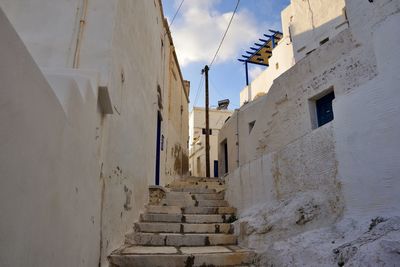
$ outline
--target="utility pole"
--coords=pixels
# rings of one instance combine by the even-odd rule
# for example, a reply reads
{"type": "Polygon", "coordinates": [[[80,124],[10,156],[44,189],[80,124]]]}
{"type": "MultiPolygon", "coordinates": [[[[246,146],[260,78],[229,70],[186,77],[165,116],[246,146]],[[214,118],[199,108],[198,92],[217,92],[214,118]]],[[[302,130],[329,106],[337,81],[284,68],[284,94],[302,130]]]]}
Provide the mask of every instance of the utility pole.
{"type": "Polygon", "coordinates": [[[205,111],[206,131],[206,144],[205,148],[206,156],[206,177],[210,177],[210,151],[209,136],[210,132],[209,125],[209,94],[208,75],[209,68],[207,64],[202,71],[205,75],[205,111]]]}

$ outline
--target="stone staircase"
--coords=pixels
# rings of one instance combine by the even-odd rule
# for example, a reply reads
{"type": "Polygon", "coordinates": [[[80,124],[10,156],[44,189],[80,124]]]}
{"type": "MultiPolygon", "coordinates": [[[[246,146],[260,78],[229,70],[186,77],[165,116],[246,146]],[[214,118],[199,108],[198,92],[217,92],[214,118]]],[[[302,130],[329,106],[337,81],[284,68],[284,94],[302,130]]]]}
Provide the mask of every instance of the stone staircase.
{"type": "Polygon", "coordinates": [[[225,185],[223,180],[210,178],[187,177],[189,178],[176,180],[165,188],[155,187],[150,188],[150,203],[146,207],[145,213],[141,214],[140,222],[135,223],[134,231],[126,236],[126,244],[109,256],[110,266],[114,267],[133,266],[174,266],[179,267],[200,266],[204,267],[219,266],[250,266],[254,258],[254,252],[237,245],[237,238],[233,233],[232,221],[236,220],[235,214],[236,210],[224,200],[224,194],[225,185]]]}

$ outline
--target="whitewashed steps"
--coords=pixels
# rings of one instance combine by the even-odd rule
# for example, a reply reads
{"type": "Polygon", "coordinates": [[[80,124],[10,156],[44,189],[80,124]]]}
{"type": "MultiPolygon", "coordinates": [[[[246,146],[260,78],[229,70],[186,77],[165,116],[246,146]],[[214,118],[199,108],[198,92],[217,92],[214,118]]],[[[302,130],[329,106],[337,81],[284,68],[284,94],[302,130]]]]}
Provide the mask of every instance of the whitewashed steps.
{"type": "Polygon", "coordinates": [[[162,222],[142,222],[138,223],[135,223],[135,228],[134,228],[136,232],[151,233],[233,233],[233,228],[231,224],[225,223],[196,223],[192,224],[188,223],[174,223],[168,222],[170,223],[162,222]]]}
{"type": "Polygon", "coordinates": [[[223,200],[224,198],[224,192],[218,193],[203,193],[193,194],[189,192],[180,192],[172,191],[166,193],[166,199],[168,200],[172,199],[173,200],[217,200],[223,200]]]}
{"type": "Polygon", "coordinates": [[[109,257],[110,262],[116,266],[140,266],[145,267],[149,266],[170,267],[183,267],[190,266],[194,267],[207,266],[248,266],[247,264],[251,262],[254,257],[254,253],[252,251],[239,248],[235,250],[227,246],[194,247],[181,247],[179,248],[167,246],[163,247],[150,247],[136,246],[134,247],[127,247],[120,250],[118,254],[114,254],[109,257]]]}
{"type": "Polygon", "coordinates": [[[199,207],[227,207],[228,205],[227,201],[223,200],[199,200],[187,199],[189,200],[181,199],[164,199],[161,203],[161,205],[169,206],[188,207],[198,206],[199,207]]]}
{"type": "Polygon", "coordinates": [[[134,232],[126,235],[126,243],[134,245],[155,246],[174,246],[178,247],[185,246],[204,246],[227,245],[237,245],[237,237],[232,234],[216,234],[210,233],[206,234],[202,233],[195,234],[165,233],[150,233],[134,232]]]}
{"type": "Polygon", "coordinates": [[[150,213],[146,213],[141,215],[141,222],[171,222],[194,223],[223,223],[228,221],[229,217],[223,214],[164,214],[150,213]]]}
{"type": "Polygon", "coordinates": [[[237,237],[233,234],[233,228],[231,224],[236,218],[236,209],[230,206],[224,199],[225,184],[223,180],[218,180],[206,178],[192,178],[175,180],[169,187],[159,205],[147,205],[144,212],[140,217],[140,221],[134,224],[134,231],[126,235],[125,245],[120,249],[116,250],[109,256],[110,266],[114,267],[143,266],[211,266],[216,267],[251,266],[254,259],[254,252],[237,246],[237,237]]]}

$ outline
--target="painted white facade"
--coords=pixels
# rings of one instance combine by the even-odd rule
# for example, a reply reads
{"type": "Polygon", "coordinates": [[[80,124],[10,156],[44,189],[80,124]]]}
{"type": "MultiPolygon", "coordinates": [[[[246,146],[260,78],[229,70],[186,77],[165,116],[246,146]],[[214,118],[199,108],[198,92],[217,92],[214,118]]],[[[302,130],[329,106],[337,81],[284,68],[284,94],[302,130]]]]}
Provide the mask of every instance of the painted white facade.
{"type": "Polygon", "coordinates": [[[271,57],[269,60],[269,66],[247,86],[240,92],[240,106],[268,92],[272,85],[274,80],[300,60],[330,39],[340,32],[348,27],[346,16],[344,0],[337,1],[321,0],[291,0],[291,4],[281,12],[281,18],[283,37],[278,44],[272,51],[271,57]]]}
{"type": "MultiPolygon", "coordinates": [[[[336,255],[331,252],[337,247],[349,241],[349,249],[355,247],[370,259],[390,263],[395,262],[396,254],[384,254],[384,240],[394,241],[386,247],[393,250],[400,240],[398,230],[390,234],[380,231],[378,240],[364,237],[372,219],[382,217],[394,225],[400,215],[400,180],[398,174],[400,170],[400,119],[397,115],[400,111],[399,70],[400,54],[395,52],[399,47],[400,1],[346,1],[345,8],[349,27],[345,26],[325,43],[319,46],[318,36],[322,38],[325,25],[342,25],[341,17],[321,20],[320,26],[313,30],[315,38],[301,38],[303,46],[317,49],[306,56],[294,53],[301,58],[295,65],[275,79],[267,94],[243,106],[233,114],[220,131],[219,143],[228,142],[228,161],[229,171],[225,179],[228,186],[227,199],[237,207],[243,220],[239,223],[244,244],[263,250],[265,262],[279,266],[319,264],[331,266],[333,260],[352,261],[355,266],[360,266],[367,262],[360,257],[340,248],[336,255]],[[315,100],[330,91],[334,90],[333,110],[334,120],[320,127],[316,127],[315,100]],[[248,126],[253,120],[255,124],[250,133],[248,126]],[[305,250],[310,256],[304,259],[305,250]],[[325,252],[320,252],[318,247],[323,247],[325,252]]],[[[314,18],[329,12],[331,6],[327,4],[316,8],[303,7],[303,12],[308,15],[312,11],[314,18]]],[[[219,151],[222,172],[224,164],[224,151],[219,151]]],[[[301,13],[301,6],[296,6],[296,12],[301,13]]]]}
{"type": "MultiPolygon", "coordinates": [[[[189,170],[192,176],[200,177],[204,177],[206,173],[205,146],[205,134],[203,134],[203,129],[205,129],[205,108],[194,107],[190,113],[189,118],[189,170]]],[[[219,131],[224,124],[228,117],[232,115],[233,111],[227,110],[209,109],[209,123],[211,131],[210,140],[210,173],[211,177],[217,177],[220,175],[215,175],[214,170],[216,163],[218,168],[218,158],[218,137],[219,131]]]]}
{"type": "Polygon", "coordinates": [[[187,174],[188,110],[189,84],[183,81],[167,25],[162,13],[161,1],[137,1],[119,0],[109,1],[65,0],[15,1],[1,0],[0,5],[0,49],[2,56],[0,64],[0,123],[4,126],[0,132],[1,212],[4,218],[0,222],[0,266],[108,266],[106,257],[123,243],[125,233],[130,230],[148,199],[148,186],[155,184],[156,158],[157,112],[162,116],[161,133],[164,137],[163,148],[160,152],[160,184],[187,174]]]}

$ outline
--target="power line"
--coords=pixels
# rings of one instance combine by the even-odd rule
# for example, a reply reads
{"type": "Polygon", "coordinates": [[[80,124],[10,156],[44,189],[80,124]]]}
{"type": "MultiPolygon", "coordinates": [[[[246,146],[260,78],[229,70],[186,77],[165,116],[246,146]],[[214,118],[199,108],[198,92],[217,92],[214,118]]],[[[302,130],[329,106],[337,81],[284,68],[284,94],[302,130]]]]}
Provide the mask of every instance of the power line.
{"type": "Polygon", "coordinates": [[[227,27],[221,41],[215,54],[210,64],[209,63],[209,67],[211,67],[216,58],[221,47],[224,40],[229,29],[235,14],[238,8],[240,1],[241,0],[237,0],[237,2],[234,10],[227,27]]]}
{"type": "Polygon", "coordinates": [[[193,107],[196,106],[197,101],[199,96],[199,93],[203,83],[203,78],[204,78],[203,74],[202,74],[200,79],[196,94],[194,102],[193,107]]]}
{"type": "Polygon", "coordinates": [[[172,19],[170,24],[169,27],[171,27],[175,19],[181,8],[181,7],[185,0],[182,0],[172,19]]]}
{"type": "Polygon", "coordinates": [[[221,94],[215,85],[216,84],[212,81],[214,80],[209,79],[211,83],[211,86],[212,84],[214,91],[222,98],[220,99],[227,98],[221,94]]]}

